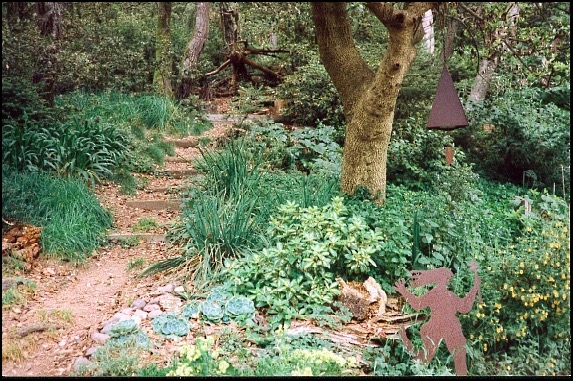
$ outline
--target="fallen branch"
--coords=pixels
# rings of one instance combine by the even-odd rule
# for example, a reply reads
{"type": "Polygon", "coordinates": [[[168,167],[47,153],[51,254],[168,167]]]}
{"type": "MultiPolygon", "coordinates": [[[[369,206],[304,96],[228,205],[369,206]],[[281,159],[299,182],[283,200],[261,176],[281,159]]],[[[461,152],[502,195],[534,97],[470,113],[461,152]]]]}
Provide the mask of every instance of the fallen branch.
{"type": "Polygon", "coordinates": [[[22,338],[31,334],[31,333],[44,331],[49,329],[52,328],[58,329],[62,328],[61,326],[48,324],[49,323],[32,323],[32,324],[26,327],[19,330],[17,334],[18,338],[22,338]]]}

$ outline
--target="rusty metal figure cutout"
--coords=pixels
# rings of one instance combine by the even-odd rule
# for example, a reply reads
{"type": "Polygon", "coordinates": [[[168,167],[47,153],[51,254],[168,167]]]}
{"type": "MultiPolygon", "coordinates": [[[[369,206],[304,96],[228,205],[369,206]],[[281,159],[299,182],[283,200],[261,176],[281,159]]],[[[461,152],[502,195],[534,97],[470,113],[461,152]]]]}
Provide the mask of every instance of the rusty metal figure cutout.
{"type": "Polygon", "coordinates": [[[424,349],[416,352],[406,334],[403,326],[401,330],[401,337],[407,349],[415,355],[414,359],[428,364],[435,355],[441,340],[443,340],[453,357],[456,375],[467,375],[466,352],[466,340],[463,334],[461,323],[455,314],[459,313],[466,314],[470,312],[474,303],[477,294],[481,300],[480,286],[481,281],[477,273],[478,265],[474,260],[469,265],[475,274],[473,287],[462,299],[447,288],[453,274],[451,270],[445,267],[422,271],[411,271],[413,287],[418,287],[436,283],[434,287],[421,296],[416,296],[406,289],[404,279],[395,282],[395,290],[401,294],[415,311],[419,311],[429,306],[431,312],[429,320],[421,327],[420,333],[424,349]]]}

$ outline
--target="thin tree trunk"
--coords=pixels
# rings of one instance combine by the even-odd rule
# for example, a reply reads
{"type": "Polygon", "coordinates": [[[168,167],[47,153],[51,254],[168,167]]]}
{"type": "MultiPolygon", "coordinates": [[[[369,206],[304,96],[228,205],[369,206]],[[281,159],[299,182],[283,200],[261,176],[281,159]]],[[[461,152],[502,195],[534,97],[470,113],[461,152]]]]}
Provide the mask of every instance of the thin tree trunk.
{"type": "Polygon", "coordinates": [[[187,45],[187,56],[183,63],[184,68],[190,72],[196,69],[199,58],[208,37],[209,25],[209,2],[198,2],[196,5],[195,30],[193,38],[187,45]]]}
{"type": "Polygon", "coordinates": [[[156,89],[157,93],[166,97],[171,98],[173,97],[173,92],[171,82],[171,70],[172,64],[171,49],[172,39],[170,26],[172,3],[170,2],[157,2],[158,12],[158,21],[156,33],[156,63],[157,67],[154,73],[153,83],[156,89]]]}
{"type": "Polygon", "coordinates": [[[39,2],[37,6],[38,21],[41,36],[51,37],[51,41],[47,45],[44,50],[38,64],[33,73],[33,83],[43,83],[43,96],[47,101],[49,106],[53,108],[55,95],[55,86],[57,79],[58,64],[57,59],[57,54],[59,50],[59,40],[61,36],[61,27],[64,7],[64,3],[54,2],[39,2]]]}

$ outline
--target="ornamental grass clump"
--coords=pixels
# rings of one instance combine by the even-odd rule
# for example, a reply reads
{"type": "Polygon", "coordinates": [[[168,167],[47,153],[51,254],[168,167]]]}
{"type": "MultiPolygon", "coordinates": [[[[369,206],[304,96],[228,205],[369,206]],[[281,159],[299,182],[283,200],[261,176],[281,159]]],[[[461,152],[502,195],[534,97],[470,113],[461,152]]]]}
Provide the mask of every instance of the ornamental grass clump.
{"type": "Polygon", "coordinates": [[[311,311],[313,306],[331,305],[339,292],[335,278],[339,276],[347,278],[366,274],[375,264],[371,257],[381,249],[383,237],[380,231],[370,229],[361,217],[349,215],[341,197],[334,197],[331,202],[322,208],[314,207],[301,208],[296,203],[290,202],[279,206],[277,214],[270,219],[268,235],[274,239],[275,244],[264,248],[259,252],[252,252],[234,261],[227,261],[222,276],[235,293],[245,295],[253,299],[256,307],[268,307],[267,314],[272,315],[270,319],[271,323],[289,322],[294,317],[311,311]]]}

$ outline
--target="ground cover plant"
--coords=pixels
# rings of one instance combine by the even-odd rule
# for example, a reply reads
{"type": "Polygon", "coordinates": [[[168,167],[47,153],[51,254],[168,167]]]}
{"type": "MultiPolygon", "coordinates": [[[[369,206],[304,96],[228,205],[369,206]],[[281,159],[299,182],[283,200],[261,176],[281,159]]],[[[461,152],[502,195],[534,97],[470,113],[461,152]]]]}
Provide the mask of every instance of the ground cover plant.
{"type": "Polygon", "coordinates": [[[103,209],[97,199],[85,184],[77,178],[64,179],[45,172],[18,172],[9,167],[3,166],[2,181],[2,212],[3,216],[41,227],[41,245],[44,254],[65,260],[77,262],[81,262],[97,248],[105,242],[106,229],[112,226],[112,221],[110,213],[103,209]]]}

